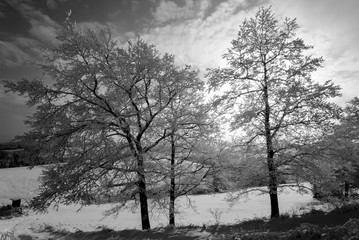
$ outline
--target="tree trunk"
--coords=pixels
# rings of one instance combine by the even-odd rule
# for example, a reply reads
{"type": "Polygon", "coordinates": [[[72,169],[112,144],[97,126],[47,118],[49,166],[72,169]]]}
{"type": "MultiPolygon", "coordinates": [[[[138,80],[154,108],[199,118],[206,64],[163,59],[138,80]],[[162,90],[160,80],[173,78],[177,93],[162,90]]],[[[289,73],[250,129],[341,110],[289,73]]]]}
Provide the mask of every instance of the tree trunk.
{"type": "Polygon", "coordinates": [[[220,180],[218,176],[218,172],[216,170],[213,174],[213,182],[212,180],[213,191],[216,193],[220,193],[221,189],[220,191],[220,180]]]}
{"type": "Polygon", "coordinates": [[[175,198],[176,200],[175,192],[175,185],[176,187],[175,178],[175,146],[174,137],[172,133],[171,138],[171,159],[170,178],[170,189],[169,194],[170,194],[169,213],[169,225],[171,225],[175,226],[175,212],[174,214],[175,206],[175,198]]]}
{"type": "Polygon", "coordinates": [[[278,186],[277,179],[277,175],[273,159],[273,156],[271,157],[269,156],[274,154],[269,153],[268,156],[267,160],[269,175],[269,191],[271,207],[271,218],[279,217],[279,207],[277,191],[278,186]]]}
{"type": "Polygon", "coordinates": [[[277,178],[277,174],[276,167],[274,161],[274,153],[272,139],[270,121],[270,110],[268,92],[267,80],[266,71],[265,67],[265,85],[263,89],[263,99],[265,107],[264,116],[264,123],[266,143],[267,153],[267,162],[269,178],[269,191],[271,207],[271,218],[279,217],[279,207],[277,191],[278,185],[277,178]]]}
{"type": "Polygon", "coordinates": [[[313,194],[313,198],[320,200],[323,196],[322,195],[320,192],[319,187],[318,188],[317,184],[313,184],[313,191],[312,189],[313,194]]]}
{"type": "Polygon", "coordinates": [[[344,191],[345,189],[344,196],[346,200],[349,196],[349,183],[350,182],[346,181],[344,183],[344,191]]]}
{"type": "Polygon", "coordinates": [[[175,226],[175,197],[174,192],[170,191],[170,197],[169,214],[169,225],[175,226]]]}
{"type": "Polygon", "coordinates": [[[146,188],[146,184],[144,172],[143,160],[143,156],[139,155],[137,161],[138,159],[138,176],[139,178],[138,183],[140,202],[141,215],[142,229],[146,230],[150,229],[150,225],[148,209],[147,195],[146,188]]]}

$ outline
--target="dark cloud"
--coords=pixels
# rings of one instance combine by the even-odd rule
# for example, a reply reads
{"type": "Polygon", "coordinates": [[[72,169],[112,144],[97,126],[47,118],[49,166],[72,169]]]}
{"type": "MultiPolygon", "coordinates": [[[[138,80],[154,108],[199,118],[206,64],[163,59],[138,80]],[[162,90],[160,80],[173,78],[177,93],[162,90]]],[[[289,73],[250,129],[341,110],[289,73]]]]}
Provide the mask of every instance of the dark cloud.
{"type": "Polygon", "coordinates": [[[60,5],[66,2],[68,0],[46,0],[46,4],[48,8],[53,9],[55,9],[60,5]]]}
{"type": "Polygon", "coordinates": [[[25,105],[25,99],[16,95],[4,92],[0,84],[0,110],[2,117],[0,119],[1,132],[0,135],[0,142],[6,142],[12,140],[15,135],[20,135],[27,131],[28,127],[24,123],[26,116],[32,114],[34,110],[29,108],[25,105]]]}
{"type": "Polygon", "coordinates": [[[42,56],[41,48],[41,44],[37,41],[33,39],[21,37],[17,37],[11,41],[0,41],[0,64],[9,67],[17,67],[24,64],[27,64],[32,61],[37,60],[42,56]]]}
{"type": "MultiPolygon", "coordinates": [[[[41,48],[45,48],[54,46],[57,44],[56,33],[61,26],[55,21],[41,10],[35,7],[33,2],[29,0],[9,0],[1,3],[1,7],[5,8],[7,12],[4,17],[13,30],[11,32],[8,27],[1,28],[0,41],[0,64],[10,67],[18,66],[22,64],[26,64],[29,60],[38,59],[41,54],[41,48]]],[[[54,3],[48,3],[53,5],[54,3]]]]}
{"type": "Polygon", "coordinates": [[[38,10],[36,10],[29,6],[24,6],[22,11],[24,15],[28,20],[31,25],[30,29],[28,31],[30,35],[38,40],[44,44],[49,45],[55,45],[57,41],[56,38],[56,33],[61,26],[53,20],[47,15],[38,10]]]}

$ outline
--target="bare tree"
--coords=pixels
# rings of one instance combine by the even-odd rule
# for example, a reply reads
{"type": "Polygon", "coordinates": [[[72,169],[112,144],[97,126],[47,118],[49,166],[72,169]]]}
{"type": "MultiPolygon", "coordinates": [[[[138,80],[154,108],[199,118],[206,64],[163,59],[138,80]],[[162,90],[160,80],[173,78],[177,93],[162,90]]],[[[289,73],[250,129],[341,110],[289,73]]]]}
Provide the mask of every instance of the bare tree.
{"type": "Polygon", "coordinates": [[[232,41],[232,45],[222,57],[228,62],[228,67],[209,69],[208,74],[210,85],[214,91],[226,86],[230,87],[217,97],[215,104],[223,111],[232,116],[231,127],[234,130],[240,129],[243,133],[240,144],[250,145],[251,144],[264,146],[263,157],[266,161],[268,173],[268,185],[271,204],[271,217],[279,217],[279,209],[277,193],[278,185],[278,169],[280,164],[287,164],[288,156],[295,151],[291,146],[299,146],[309,141],[314,141],[337,114],[337,106],[326,99],[339,96],[339,87],[328,81],[323,84],[314,83],[310,75],[321,66],[323,59],[305,55],[305,51],[313,47],[305,45],[302,39],[295,37],[298,26],[295,19],[285,18],[281,25],[269,6],[269,8],[259,8],[254,18],[244,21],[240,26],[237,38],[232,41]]]}
{"type": "Polygon", "coordinates": [[[168,138],[156,147],[157,151],[153,151],[153,159],[162,163],[154,165],[158,168],[160,166],[162,167],[157,171],[161,172],[166,180],[165,195],[169,196],[169,225],[175,225],[175,200],[180,196],[192,193],[199,187],[203,186],[206,178],[213,165],[212,159],[215,154],[207,146],[216,130],[216,127],[209,115],[211,108],[209,104],[205,104],[203,95],[204,83],[198,79],[198,84],[177,95],[175,99],[171,103],[168,109],[166,109],[165,120],[169,134],[168,138]]]}

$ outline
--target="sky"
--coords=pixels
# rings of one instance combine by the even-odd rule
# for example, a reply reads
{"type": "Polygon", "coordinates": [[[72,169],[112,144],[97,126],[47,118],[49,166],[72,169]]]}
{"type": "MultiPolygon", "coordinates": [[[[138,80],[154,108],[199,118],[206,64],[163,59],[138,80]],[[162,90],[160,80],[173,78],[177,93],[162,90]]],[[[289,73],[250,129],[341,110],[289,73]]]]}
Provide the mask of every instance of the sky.
{"type": "Polygon", "coordinates": [[[358,96],[359,82],[359,13],[359,1],[355,0],[217,0],[0,0],[0,139],[0,143],[12,140],[16,135],[20,135],[28,129],[24,123],[25,118],[35,111],[25,105],[25,98],[10,92],[6,92],[1,81],[18,81],[24,78],[31,79],[41,76],[41,73],[31,62],[40,58],[44,50],[53,48],[57,44],[56,33],[62,27],[68,12],[71,10],[71,19],[81,26],[93,28],[109,26],[118,42],[123,44],[139,35],[146,41],[155,45],[161,53],[170,53],[175,55],[177,64],[189,64],[200,70],[200,76],[204,77],[206,68],[215,67],[225,67],[226,63],[221,57],[237,34],[242,20],[252,18],[259,8],[271,6],[273,11],[280,19],[288,18],[296,18],[300,28],[297,34],[307,44],[315,46],[311,54],[317,57],[322,56],[325,61],[323,67],[312,75],[314,81],[322,82],[329,80],[342,87],[342,97],[333,100],[341,106],[354,97],[358,96]]]}

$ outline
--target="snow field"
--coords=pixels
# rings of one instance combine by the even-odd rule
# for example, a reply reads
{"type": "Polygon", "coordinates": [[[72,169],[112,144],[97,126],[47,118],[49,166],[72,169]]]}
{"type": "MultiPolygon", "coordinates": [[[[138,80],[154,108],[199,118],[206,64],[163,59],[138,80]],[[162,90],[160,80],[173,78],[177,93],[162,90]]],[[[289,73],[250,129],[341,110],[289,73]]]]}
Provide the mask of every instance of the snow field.
{"type": "Polygon", "coordinates": [[[21,167],[17,168],[12,168],[0,169],[0,205],[4,205],[11,204],[11,199],[15,199],[22,198],[22,204],[27,201],[31,199],[36,194],[35,192],[39,185],[38,177],[40,176],[42,171],[42,167],[35,167],[30,170],[29,168],[25,167],[21,167]]]}
{"type": "MultiPolygon", "coordinates": [[[[112,204],[103,204],[98,206],[94,205],[86,206],[79,210],[80,206],[76,205],[71,205],[67,206],[61,205],[57,211],[54,209],[49,209],[48,213],[43,214],[35,213],[31,211],[25,216],[4,220],[0,220],[0,233],[10,232],[14,232],[16,236],[23,234],[29,234],[35,229],[40,230],[50,226],[57,230],[64,230],[74,232],[78,230],[85,231],[96,231],[106,228],[110,228],[114,230],[133,229],[141,229],[141,223],[139,209],[132,211],[129,209],[124,209],[116,216],[113,215],[105,217],[104,213],[112,207],[112,204]]],[[[231,224],[248,219],[267,217],[270,215],[270,204],[268,194],[262,194],[257,190],[240,199],[232,206],[225,200],[229,197],[227,193],[181,197],[176,200],[176,205],[178,213],[176,215],[176,226],[196,225],[201,226],[204,224],[209,225],[218,223],[225,224],[231,224]]],[[[26,168],[19,168],[17,169],[1,169],[0,174],[0,201],[8,200],[10,197],[19,196],[28,198],[33,195],[38,185],[37,178],[41,173],[41,168],[30,170],[26,168]]],[[[310,194],[301,194],[290,188],[285,186],[285,190],[279,194],[279,203],[281,213],[297,214],[307,207],[311,202],[315,201],[310,194]]],[[[154,211],[150,214],[152,228],[168,226],[168,209],[161,208],[154,211]]]]}

